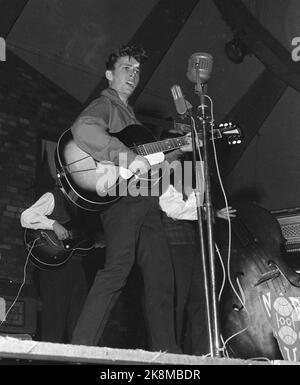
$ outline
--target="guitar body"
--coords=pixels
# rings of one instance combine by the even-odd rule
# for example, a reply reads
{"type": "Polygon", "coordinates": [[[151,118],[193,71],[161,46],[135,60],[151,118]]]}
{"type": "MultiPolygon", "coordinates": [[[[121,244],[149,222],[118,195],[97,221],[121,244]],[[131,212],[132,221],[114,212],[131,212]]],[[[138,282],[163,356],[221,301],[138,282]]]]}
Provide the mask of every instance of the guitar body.
{"type": "Polygon", "coordinates": [[[30,252],[29,259],[37,267],[43,270],[55,270],[65,265],[76,251],[77,252],[83,255],[85,254],[94,247],[93,243],[85,239],[79,237],[77,238],[69,238],[63,241],[59,240],[53,230],[41,230],[25,229],[24,234],[25,251],[30,252]]]}
{"type": "MultiPolygon", "coordinates": [[[[122,196],[126,195],[128,184],[132,179],[133,175],[130,171],[118,166],[111,162],[107,161],[98,162],[92,158],[89,154],[79,148],[73,139],[71,130],[69,129],[62,134],[58,141],[55,157],[56,166],[58,171],[58,176],[66,194],[73,203],[86,210],[93,211],[100,211],[108,205],[113,203],[120,199],[122,196]]],[[[111,135],[116,137],[123,143],[134,151],[137,146],[155,141],[154,137],[150,130],[140,125],[132,125],[127,127],[119,133],[111,135]]],[[[161,152],[146,157],[152,165],[159,165],[164,159],[164,154],[161,152]]],[[[159,167],[157,169],[153,168],[146,177],[151,181],[157,182],[159,167]]]]}

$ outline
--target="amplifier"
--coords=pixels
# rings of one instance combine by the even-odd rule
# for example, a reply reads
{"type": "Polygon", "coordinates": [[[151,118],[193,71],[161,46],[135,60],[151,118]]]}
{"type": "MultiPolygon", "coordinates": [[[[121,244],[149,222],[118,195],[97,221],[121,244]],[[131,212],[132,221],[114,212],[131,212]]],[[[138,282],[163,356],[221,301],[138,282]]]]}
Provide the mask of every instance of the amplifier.
{"type": "Polygon", "coordinates": [[[279,223],[283,236],[285,239],[285,246],[286,252],[290,253],[295,252],[300,252],[300,207],[285,209],[278,210],[274,210],[270,212],[275,216],[279,223]]]}
{"type": "Polygon", "coordinates": [[[9,312],[4,322],[1,322],[4,320],[4,316],[12,304],[15,298],[6,296],[4,297],[0,297],[0,333],[20,333],[24,334],[35,335],[37,326],[37,300],[30,298],[21,298],[17,300],[9,312]]]}
{"type": "Polygon", "coordinates": [[[9,333],[20,334],[28,334],[32,336],[36,334],[37,326],[37,321],[38,303],[37,298],[33,295],[32,288],[27,285],[23,286],[23,294],[15,301],[16,295],[19,289],[19,285],[13,283],[2,281],[4,282],[0,282],[0,333],[11,334],[9,333]],[[9,313],[6,312],[10,309],[9,313]]]}

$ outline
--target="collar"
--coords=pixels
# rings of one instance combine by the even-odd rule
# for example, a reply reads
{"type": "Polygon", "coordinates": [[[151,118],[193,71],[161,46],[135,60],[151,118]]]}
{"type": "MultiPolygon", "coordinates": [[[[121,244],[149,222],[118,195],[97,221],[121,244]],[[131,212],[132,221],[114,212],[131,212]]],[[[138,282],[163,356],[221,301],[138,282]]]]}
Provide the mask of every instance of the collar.
{"type": "Polygon", "coordinates": [[[107,88],[101,92],[101,95],[105,96],[119,104],[126,106],[120,98],[116,90],[115,90],[111,88],[107,88]]]}
{"type": "Polygon", "coordinates": [[[101,96],[104,96],[108,98],[114,103],[121,107],[122,108],[129,110],[132,114],[132,108],[130,104],[125,105],[118,95],[117,91],[111,88],[106,88],[101,92],[101,96]]]}

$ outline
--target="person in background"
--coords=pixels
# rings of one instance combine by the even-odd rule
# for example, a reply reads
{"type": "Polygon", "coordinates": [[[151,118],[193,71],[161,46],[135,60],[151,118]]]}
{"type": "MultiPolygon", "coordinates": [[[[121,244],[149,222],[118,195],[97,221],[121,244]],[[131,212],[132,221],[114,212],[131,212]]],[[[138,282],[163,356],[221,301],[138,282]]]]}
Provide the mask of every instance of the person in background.
{"type": "MultiPolygon", "coordinates": [[[[87,295],[88,289],[85,273],[82,264],[82,258],[80,253],[75,252],[66,264],[52,271],[38,269],[38,282],[40,295],[42,303],[41,320],[41,341],[63,343],[70,343],[72,334],[87,295]]],[[[53,230],[59,240],[65,240],[69,238],[69,230],[64,226],[72,220],[73,225],[82,223],[82,218],[76,207],[71,205],[60,188],[57,186],[50,191],[44,194],[31,206],[22,212],[20,220],[23,228],[38,230],[53,230]]]]}
{"type": "MultiPolygon", "coordinates": [[[[185,354],[202,355],[209,353],[209,342],[207,336],[206,305],[205,300],[202,263],[199,240],[197,229],[197,208],[195,195],[191,187],[192,181],[184,180],[183,169],[180,165],[187,159],[188,155],[187,153],[192,151],[192,145],[186,145],[179,150],[171,152],[168,159],[177,160],[181,160],[181,163],[177,163],[178,168],[174,167],[173,181],[169,186],[167,190],[163,192],[159,199],[161,211],[161,217],[171,257],[173,267],[175,283],[175,319],[176,341],[185,354]],[[174,173],[177,173],[176,178],[174,178],[174,173]]],[[[227,219],[235,216],[236,210],[230,207],[215,210],[215,218],[227,219]]]]}

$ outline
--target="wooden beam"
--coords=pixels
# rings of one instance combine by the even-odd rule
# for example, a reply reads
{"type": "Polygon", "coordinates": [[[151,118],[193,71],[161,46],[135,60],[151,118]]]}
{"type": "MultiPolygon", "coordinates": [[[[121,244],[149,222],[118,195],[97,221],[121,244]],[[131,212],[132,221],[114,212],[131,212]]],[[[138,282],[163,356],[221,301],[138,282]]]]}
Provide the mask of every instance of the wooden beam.
{"type": "MultiPolygon", "coordinates": [[[[144,64],[141,79],[139,85],[135,91],[131,98],[131,103],[133,104],[145,87],[164,56],[196,6],[200,0],[159,0],[129,42],[129,44],[134,44],[138,46],[142,46],[147,52],[149,58],[144,64]]],[[[107,86],[107,82],[104,76],[88,98],[85,104],[86,105],[99,96],[100,92],[107,86]]]]}
{"type": "Polygon", "coordinates": [[[237,122],[241,127],[244,137],[241,144],[233,146],[228,148],[228,144],[218,143],[216,145],[221,158],[220,167],[221,171],[224,177],[231,171],[246,149],[249,144],[258,132],[260,128],[280,98],[287,87],[286,83],[275,77],[269,70],[265,70],[250,87],[244,95],[222,121],[229,121],[237,122]]]}
{"type": "Polygon", "coordinates": [[[239,123],[244,133],[244,138],[242,144],[235,147],[231,147],[230,152],[225,144],[217,144],[218,150],[222,158],[220,167],[223,175],[226,176],[231,171],[246,149],[288,86],[289,85],[300,92],[300,69],[298,64],[292,62],[291,55],[255,18],[243,3],[239,0],[222,1],[224,0],[214,0],[215,4],[221,13],[224,19],[233,32],[234,36],[239,38],[248,49],[252,53],[265,65],[266,69],[253,84],[228,115],[225,120],[229,119],[239,123]]]}
{"type": "Polygon", "coordinates": [[[255,18],[243,3],[241,0],[232,0],[228,1],[220,0],[214,0],[215,4],[221,13],[225,21],[232,30],[234,35],[238,37],[259,60],[276,76],[298,91],[300,91],[300,68],[299,63],[292,62],[291,53],[268,32],[255,18]]]}
{"type": "Polygon", "coordinates": [[[0,0],[0,11],[1,9],[0,18],[0,36],[4,38],[6,38],[13,27],[15,23],[21,14],[24,8],[28,2],[28,0],[0,0]]]}

